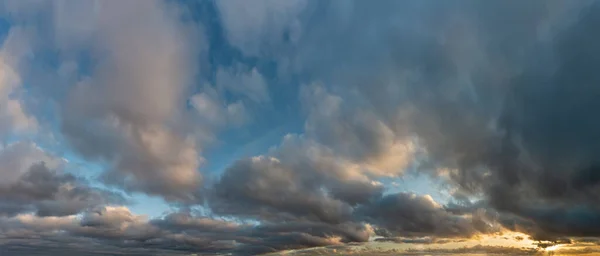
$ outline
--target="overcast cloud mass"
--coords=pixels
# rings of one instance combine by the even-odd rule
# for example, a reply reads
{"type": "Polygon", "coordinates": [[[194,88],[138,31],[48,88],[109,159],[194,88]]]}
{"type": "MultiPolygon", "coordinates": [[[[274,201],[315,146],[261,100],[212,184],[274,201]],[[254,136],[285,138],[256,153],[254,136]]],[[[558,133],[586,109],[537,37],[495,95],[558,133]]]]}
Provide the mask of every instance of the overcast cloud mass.
{"type": "MultiPolygon", "coordinates": [[[[254,0],[162,0],[103,1],[97,0],[0,0],[0,255],[254,255],[318,247],[313,253],[356,253],[352,248],[379,242],[402,244],[445,244],[517,233],[515,244],[527,238],[542,247],[560,244],[600,244],[600,119],[595,115],[600,109],[600,2],[592,0],[472,1],[254,0]]],[[[483,246],[428,249],[427,253],[460,252],[535,253],[535,248],[483,246]]],[[[588,250],[573,248],[571,253],[594,252],[588,250]]],[[[378,251],[376,255],[390,255],[396,251],[378,251]]]]}

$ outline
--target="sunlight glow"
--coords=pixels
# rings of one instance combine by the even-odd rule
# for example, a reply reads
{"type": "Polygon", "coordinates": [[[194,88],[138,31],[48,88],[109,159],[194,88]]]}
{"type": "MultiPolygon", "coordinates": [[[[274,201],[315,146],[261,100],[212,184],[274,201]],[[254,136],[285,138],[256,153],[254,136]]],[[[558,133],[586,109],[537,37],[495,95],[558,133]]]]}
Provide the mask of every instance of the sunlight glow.
{"type": "Polygon", "coordinates": [[[555,251],[564,245],[560,244],[559,244],[557,245],[550,246],[544,249],[546,251],[555,251]]]}

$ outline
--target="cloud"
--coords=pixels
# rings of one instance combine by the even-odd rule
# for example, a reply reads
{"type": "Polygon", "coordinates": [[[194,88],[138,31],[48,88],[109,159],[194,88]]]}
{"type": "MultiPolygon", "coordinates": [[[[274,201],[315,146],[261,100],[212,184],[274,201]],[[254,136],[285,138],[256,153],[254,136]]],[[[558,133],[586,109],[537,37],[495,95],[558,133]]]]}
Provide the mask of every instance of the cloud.
{"type": "Polygon", "coordinates": [[[15,27],[27,27],[38,34],[32,50],[34,54],[57,52],[60,68],[56,72],[50,68],[38,68],[46,59],[34,58],[29,60],[29,73],[42,77],[49,77],[58,94],[42,88],[49,82],[30,79],[31,87],[46,97],[50,96],[58,106],[62,135],[74,149],[88,160],[105,163],[108,169],[104,176],[106,182],[133,191],[140,191],[161,196],[169,200],[186,201],[195,201],[202,178],[198,170],[203,161],[200,147],[186,125],[187,117],[185,101],[196,72],[195,56],[199,56],[201,38],[195,25],[181,20],[183,11],[178,6],[160,1],[149,1],[141,3],[117,4],[95,1],[19,2],[7,3],[6,10],[15,27]],[[26,22],[37,19],[43,21],[39,23],[26,22]]]}
{"type": "Polygon", "coordinates": [[[85,209],[99,205],[118,203],[124,203],[128,201],[119,193],[89,186],[86,181],[71,174],[61,172],[61,168],[66,164],[61,160],[48,154],[32,143],[20,142],[8,146],[0,151],[0,173],[4,179],[0,183],[0,215],[5,216],[13,216],[21,213],[34,212],[40,216],[63,216],[75,214],[85,209]]]}
{"type": "Polygon", "coordinates": [[[218,69],[216,73],[216,81],[217,87],[221,88],[235,94],[244,96],[251,101],[255,103],[262,103],[270,101],[269,93],[265,79],[256,68],[246,71],[233,69],[231,70],[218,69]]]}
{"type": "Polygon", "coordinates": [[[168,199],[190,200],[202,179],[197,169],[202,161],[198,156],[199,150],[193,139],[182,133],[173,124],[181,114],[183,96],[187,86],[193,76],[192,43],[184,28],[161,2],[149,1],[139,5],[135,4],[116,5],[102,3],[90,14],[95,16],[91,49],[97,59],[97,64],[88,79],[80,81],[71,91],[68,102],[64,107],[63,132],[75,148],[91,159],[100,158],[113,164],[113,169],[105,176],[107,181],[122,186],[127,189],[161,195],[168,199]],[[84,123],[95,123],[94,129],[84,123]]]}
{"type": "Polygon", "coordinates": [[[298,136],[287,135],[279,148],[273,149],[270,155],[264,155],[238,161],[226,169],[222,177],[214,186],[214,198],[210,201],[212,209],[217,213],[238,215],[262,219],[297,219],[318,220],[329,223],[338,223],[349,219],[352,211],[352,206],[363,203],[381,195],[383,187],[363,174],[360,168],[351,163],[335,157],[329,149],[298,136]]]}
{"type": "Polygon", "coordinates": [[[261,219],[286,219],[305,218],[319,221],[336,223],[348,218],[351,209],[349,205],[328,196],[321,189],[315,177],[301,177],[301,173],[289,169],[283,165],[277,159],[260,156],[240,161],[228,169],[215,188],[216,199],[211,207],[216,213],[225,214],[239,215],[261,219]]]}
{"type": "Polygon", "coordinates": [[[18,180],[18,178],[27,172],[31,166],[42,162],[50,169],[61,169],[66,163],[61,159],[52,155],[45,151],[33,142],[20,141],[18,142],[9,144],[0,149],[0,173],[3,178],[0,182],[2,185],[10,184],[18,180]]]}
{"type": "MultiPolygon", "coordinates": [[[[596,157],[597,145],[594,134],[597,124],[588,114],[590,109],[594,109],[596,53],[592,29],[597,23],[598,4],[537,1],[525,3],[496,3],[452,2],[436,5],[415,1],[377,4],[354,2],[311,3],[304,10],[315,8],[328,15],[297,15],[303,32],[296,42],[293,51],[279,50],[280,55],[269,58],[290,64],[289,69],[322,82],[322,86],[308,86],[303,88],[300,99],[307,112],[305,135],[309,140],[333,151],[338,158],[365,166],[372,162],[379,174],[400,174],[411,160],[411,147],[399,147],[415,140],[428,157],[419,168],[423,172],[436,175],[439,167],[457,170],[448,176],[450,185],[469,195],[483,197],[493,209],[525,219],[539,232],[557,235],[594,235],[583,223],[593,222],[597,210],[594,204],[597,198],[596,157]],[[407,160],[388,165],[378,157],[389,156],[407,160]],[[500,21],[503,16],[517,17],[519,27],[500,21]],[[557,216],[568,216],[563,223],[557,216]],[[365,32],[358,37],[356,31],[365,32]]],[[[461,231],[470,232],[458,221],[444,230],[428,230],[448,235],[461,231]]],[[[433,217],[422,222],[439,221],[433,217]]]]}
{"type": "MultiPolygon", "coordinates": [[[[248,108],[249,104],[240,99],[227,101],[223,95],[227,92],[216,87],[205,85],[202,91],[190,97],[189,102],[196,111],[198,118],[195,120],[198,127],[200,127],[199,131],[203,131],[202,126],[207,131],[223,129],[229,126],[239,127],[251,121],[250,111],[248,108]]],[[[212,134],[204,134],[210,140],[212,134]]]]}
{"type": "Polygon", "coordinates": [[[306,135],[334,151],[339,156],[364,166],[366,170],[378,175],[387,176],[395,176],[401,174],[411,163],[417,152],[417,145],[409,138],[398,138],[390,126],[382,121],[376,113],[353,107],[340,96],[329,93],[322,85],[314,84],[301,87],[300,92],[301,101],[308,114],[305,124],[306,135]]]}
{"type": "Polygon", "coordinates": [[[0,52],[0,136],[4,137],[13,132],[17,132],[36,131],[38,124],[36,118],[32,116],[27,112],[22,100],[22,94],[20,90],[22,83],[20,72],[20,67],[23,58],[30,54],[29,43],[32,36],[29,31],[25,29],[16,28],[10,30],[2,45],[0,52]]]}
{"type": "MultiPolygon", "coordinates": [[[[437,5],[422,1],[284,1],[247,2],[226,0],[199,4],[198,10],[179,3],[155,1],[132,3],[93,1],[9,1],[0,8],[12,25],[0,53],[0,136],[7,138],[27,129],[59,126],[54,135],[78,155],[105,168],[100,181],[116,189],[162,197],[170,203],[203,208],[211,217],[183,211],[148,220],[114,204],[124,203],[120,193],[102,189],[61,170],[61,162],[32,143],[21,142],[5,146],[0,153],[0,212],[4,234],[1,249],[14,254],[28,254],[24,246],[59,252],[52,242],[65,243],[72,254],[80,254],[88,244],[92,253],[175,254],[192,252],[248,254],[367,241],[376,235],[387,241],[416,242],[443,241],[499,232],[505,229],[524,232],[539,240],[560,241],[574,237],[597,237],[599,222],[598,130],[600,123],[595,120],[599,54],[596,50],[599,4],[591,1],[466,2],[448,1],[437,5]],[[253,152],[231,163],[210,163],[226,166],[219,177],[207,182],[200,172],[209,143],[233,126],[240,127],[254,120],[266,121],[273,112],[301,125],[266,152],[253,152]],[[387,191],[382,179],[399,177],[409,172],[440,179],[452,194],[454,200],[444,206],[427,195],[387,191]],[[212,26],[208,35],[217,38],[205,41],[202,26],[212,26]],[[197,25],[194,11],[210,16],[197,25]],[[35,109],[45,101],[51,101],[47,109],[35,109]],[[203,53],[226,48],[227,53],[203,53]],[[505,17],[510,17],[516,22],[506,24],[505,17]],[[286,102],[290,93],[296,102],[286,102]]],[[[478,248],[463,249],[507,253],[504,248],[478,248]]],[[[268,121],[253,128],[270,126],[268,121]]]]}
{"type": "Polygon", "coordinates": [[[98,254],[126,253],[136,255],[145,253],[167,255],[175,255],[195,253],[231,253],[235,255],[244,255],[318,246],[338,244],[349,241],[366,241],[369,235],[369,230],[359,225],[331,225],[315,222],[292,222],[285,224],[267,224],[256,226],[242,225],[195,215],[183,212],[170,214],[162,218],[152,220],[133,214],[125,207],[101,207],[85,211],[80,219],[74,216],[54,217],[39,217],[32,215],[19,215],[12,218],[0,218],[0,229],[2,233],[0,243],[3,251],[12,255],[24,255],[32,249],[43,249],[50,253],[59,253],[57,243],[61,245],[63,252],[79,256],[83,253],[98,254]]]}
{"type": "Polygon", "coordinates": [[[216,5],[230,44],[238,48],[245,54],[249,56],[259,56],[270,53],[269,47],[280,48],[286,41],[283,35],[287,33],[289,41],[297,40],[303,30],[299,25],[298,17],[303,10],[307,6],[307,1],[301,0],[297,0],[282,2],[269,0],[261,1],[251,4],[237,0],[216,1],[216,5]]]}
{"type": "MultiPolygon", "coordinates": [[[[455,215],[448,211],[441,205],[435,202],[429,195],[421,196],[411,193],[398,193],[396,194],[386,195],[378,200],[360,207],[356,210],[358,215],[369,223],[376,225],[380,228],[379,233],[387,237],[420,237],[427,236],[450,237],[470,237],[479,233],[498,232],[502,229],[492,230],[479,230],[475,224],[477,220],[473,214],[467,215],[455,215]]],[[[492,221],[489,225],[493,225],[492,221]]]]}

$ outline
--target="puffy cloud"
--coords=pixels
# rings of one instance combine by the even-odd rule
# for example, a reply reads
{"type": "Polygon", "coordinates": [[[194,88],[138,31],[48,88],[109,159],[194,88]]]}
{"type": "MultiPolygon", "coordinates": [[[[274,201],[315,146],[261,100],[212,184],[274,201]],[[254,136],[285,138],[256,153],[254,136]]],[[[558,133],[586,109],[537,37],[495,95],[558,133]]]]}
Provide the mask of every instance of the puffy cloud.
{"type": "Polygon", "coordinates": [[[373,181],[361,171],[361,167],[349,162],[335,157],[329,149],[294,135],[287,135],[279,148],[273,149],[270,156],[259,156],[247,159],[239,160],[227,169],[221,178],[214,186],[214,197],[211,204],[213,211],[223,214],[230,214],[251,217],[261,219],[298,219],[318,220],[330,223],[338,223],[349,219],[352,211],[352,206],[366,202],[381,195],[383,188],[381,184],[373,181]]]}
{"type": "Polygon", "coordinates": [[[183,11],[176,5],[159,1],[145,1],[141,3],[106,3],[99,1],[14,1],[10,1],[3,9],[16,27],[25,27],[36,33],[32,53],[58,52],[56,57],[61,65],[57,72],[38,66],[46,60],[38,56],[29,60],[29,75],[52,78],[47,81],[29,80],[30,86],[45,97],[50,96],[59,106],[57,114],[60,118],[62,134],[74,149],[88,160],[106,163],[109,170],[104,174],[105,181],[132,191],[140,191],[161,196],[170,200],[187,201],[196,200],[202,178],[198,170],[203,160],[200,156],[200,148],[187,126],[186,99],[197,68],[195,57],[199,57],[201,39],[195,25],[182,21],[183,11]],[[45,89],[50,83],[58,93],[45,89]]]}
{"type": "Polygon", "coordinates": [[[302,173],[287,168],[274,158],[269,158],[260,156],[251,159],[241,160],[228,169],[215,188],[216,200],[211,206],[214,211],[223,214],[231,214],[252,217],[259,219],[294,219],[298,217],[327,222],[339,222],[347,219],[351,211],[350,206],[341,201],[329,197],[321,188],[317,177],[301,177],[302,173]]]}
{"type": "Polygon", "coordinates": [[[411,163],[417,152],[417,145],[410,138],[397,136],[392,127],[379,118],[376,112],[367,111],[351,106],[352,102],[345,102],[342,97],[330,93],[321,85],[313,84],[302,87],[300,94],[301,100],[308,114],[305,129],[307,136],[328,147],[339,156],[361,165],[368,171],[374,174],[385,176],[394,176],[402,173],[411,163]]]}
{"type": "Polygon", "coordinates": [[[100,158],[113,164],[113,169],[106,174],[106,180],[132,190],[141,191],[163,196],[168,199],[187,200],[194,197],[201,179],[198,168],[202,160],[198,157],[199,151],[194,141],[172,124],[180,118],[184,93],[193,76],[193,40],[186,32],[185,28],[162,2],[150,1],[141,4],[114,4],[98,2],[90,14],[96,19],[93,23],[90,48],[97,62],[90,77],[79,82],[72,90],[63,111],[64,116],[63,131],[73,146],[90,159],[100,158]]]}

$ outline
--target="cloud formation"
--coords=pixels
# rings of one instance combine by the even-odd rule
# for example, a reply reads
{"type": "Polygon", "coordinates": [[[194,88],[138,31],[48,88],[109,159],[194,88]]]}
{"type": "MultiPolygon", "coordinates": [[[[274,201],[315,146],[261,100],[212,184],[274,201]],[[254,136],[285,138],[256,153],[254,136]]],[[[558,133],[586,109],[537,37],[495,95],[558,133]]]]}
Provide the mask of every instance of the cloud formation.
{"type": "MultiPolygon", "coordinates": [[[[0,67],[0,253],[26,256],[38,250],[57,255],[105,254],[174,255],[197,253],[247,255],[305,248],[372,242],[428,243],[518,231],[553,244],[600,237],[598,138],[600,123],[594,119],[600,79],[595,69],[600,63],[599,40],[594,31],[600,24],[600,4],[596,1],[449,1],[434,4],[426,1],[252,1],[225,0],[190,3],[178,1],[5,1],[0,4],[2,39],[0,67]],[[449,201],[388,184],[409,174],[439,181],[449,201]],[[127,208],[131,198],[141,195],[158,198],[173,209],[158,217],[145,217],[127,208]],[[99,170],[95,173],[71,164],[72,159],[99,170]],[[294,126],[274,140],[272,130],[288,128],[294,126]],[[240,147],[253,149],[240,155],[240,147]]],[[[463,251],[485,250],[506,253],[502,247],[472,247],[463,251]]]]}

